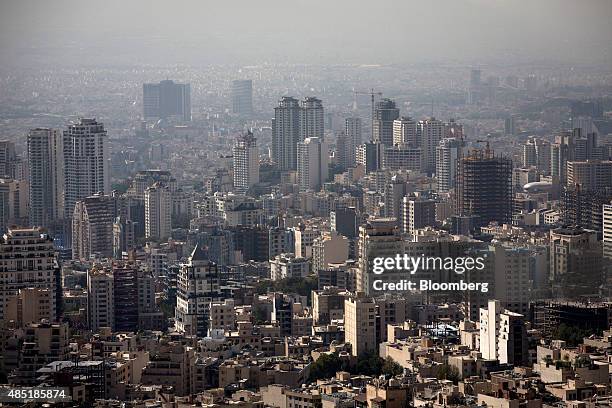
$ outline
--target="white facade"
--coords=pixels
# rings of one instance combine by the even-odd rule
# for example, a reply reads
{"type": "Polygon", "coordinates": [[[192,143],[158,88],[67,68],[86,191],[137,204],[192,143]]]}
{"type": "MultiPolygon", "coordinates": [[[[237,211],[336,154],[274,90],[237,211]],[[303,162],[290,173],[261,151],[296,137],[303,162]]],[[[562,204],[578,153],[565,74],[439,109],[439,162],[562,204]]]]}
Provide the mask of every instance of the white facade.
{"type": "Polygon", "coordinates": [[[107,327],[113,329],[115,325],[114,298],[114,278],[112,273],[102,268],[98,269],[94,267],[88,271],[87,277],[88,303],[88,325],[91,330],[96,331],[102,327],[107,327]]]}
{"type": "Polygon", "coordinates": [[[347,153],[347,160],[346,167],[348,168],[356,166],[356,152],[357,146],[361,145],[362,139],[362,122],[360,118],[356,117],[351,117],[345,119],[345,133],[347,141],[346,147],[347,153]]]}
{"type": "Polygon", "coordinates": [[[300,103],[301,107],[300,114],[300,123],[301,141],[311,137],[316,137],[323,140],[324,136],[324,112],[321,100],[314,97],[307,97],[300,103]]]}
{"type": "Polygon", "coordinates": [[[423,167],[425,172],[432,173],[436,171],[436,149],[440,142],[443,138],[445,133],[445,128],[444,123],[434,118],[431,118],[423,121],[419,121],[418,126],[418,130],[420,135],[421,147],[423,155],[423,167]]]}
{"type": "Polygon", "coordinates": [[[216,264],[208,259],[200,246],[196,245],[187,263],[182,265],[177,277],[177,295],[175,313],[175,329],[180,333],[203,336],[207,334],[210,315],[210,303],[217,300],[221,297],[219,276],[216,264]]]}
{"type": "Polygon", "coordinates": [[[344,302],[344,317],[345,341],[351,344],[351,352],[353,356],[358,356],[376,350],[377,345],[376,338],[376,306],[372,298],[358,296],[346,298],[344,302]]]}
{"type": "Polygon", "coordinates": [[[379,280],[393,282],[405,278],[405,272],[387,270],[384,274],[376,275],[372,272],[374,258],[379,257],[394,257],[398,254],[402,254],[404,250],[404,242],[396,225],[396,220],[393,218],[378,218],[376,219],[371,219],[359,228],[359,269],[357,279],[357,290],[368,295],[374,293],[373,280],[379,280]]]}
{"type": "Polygon", "coordinates": [[[308,260],[304,258],[297,257],[292,254],[281,254],[270,260],[270,267],[271,279],[275,281],[288,278],[305,278],[310,273],[310,264],[308,260]]]}
{"type": "Polygon", "coordinates": [[[247,134],[238,138],[233,148],[233,166],[234,190],[239,193],[246,193],[248,189],[259,182],[259,167],[258,150],[256,140],[250,131],[247,134]]]}
{"type": "Polygon", "coordinates": [[[416,148],[420,147],[420,135],[417,128],[417,122],[411,118],[407,117],[401,117],[393,121],[393,144],[396,145],[400,144],[404,144],[411,148],[416,148]]]}
{"type": "Polygon", "coordinates": [[[30,288],[50,289],[52,302],[52,318],[56,318],[56,305],[58,293],[56,289],[60,283],[59,270],[56,258],[52,239],[37,228],[25,228],[21,229],[9,229],[0,242],[0,321],[2,321],[5,310],[10,299],[18,294],[19,289],[30,288]]]}
{"type": "Polygon", "coordinates": [[[145,190],[145,234],[146,238],[152,238],[161,240],[165,240],[170,237],[171,231],[172,198],[169,187],[161,183],[157,183],[145,190]]]}
{"type": "Polygon", "coordinates": [[[73,259],[86,260],[93,256],[102,257],[111,257],[113,254],[113,235],[114,209],[115,203],[113,197],[101,195],[93,195],[75,203],[72,221],[72,245],[73,259]]]}
{"type": "Polygon", "coordinates": [[[612,202],[609,204],[603,205],[603,224],[602,222],[603,230],[603,255],[607,258],[612,259],[612,202]]]}
{"type": "Polygon", "coordinates": [[[437,188],[438,192],[448,192],[454,188],[456,180],[456,173],[457,161],[462,155],[462,144],[460,140],[453,138],[447,138],[440,141],[440,142],[436,149],[436,170],[437,188]]]}
{"type": "Polygon", "coordinates": [[[402,233],[414,234],[417,229],[429,226],[434,226],[436,222],[436,203],[434,200],[430,200],[419,198],[403,197],[402,202],[402,233]]]}
{"type": "Polygon", "coordinates": [[[69,125],[68,129],[63,132],[64,179],[65,197],[64,212],[65,218],[70,219],[74,210],[74,206],[77,201],[98,193],[110,194],[110,156],[107,132],[102,124],[93,119],[81,119],[78,123],[69,125]]]}
{"type": "Polygon", "coordinates": [[[318,191],[326,181],[328,176],[328,171],[329,153],[327,144],[322,139],[315,137],[306,138],[303,142],[298,143],[298,165],[297,167],[300,190],[304,191],[311,190],[318,191]]]}
{"type": "Polygon", "coordinates": [[[484,359],[498,360],[503,364],[511,364],[520,365],[526,363],[527,355],[527,339],[523,315],[503,309],[499,300],[489,300],[487,308],[480,308],[480,351],[484,359]]]}

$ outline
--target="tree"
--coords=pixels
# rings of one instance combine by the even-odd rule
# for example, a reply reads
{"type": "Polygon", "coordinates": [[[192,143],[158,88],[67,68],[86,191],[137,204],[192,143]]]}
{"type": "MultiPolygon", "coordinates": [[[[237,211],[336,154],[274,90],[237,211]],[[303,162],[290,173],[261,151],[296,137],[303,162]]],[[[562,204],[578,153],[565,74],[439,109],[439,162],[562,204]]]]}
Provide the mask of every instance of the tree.
{"type": "Polygon", "coordinates": [[[377,376],[382,373],[383,361],[378,355],[372,352],[368,352],[359,356],[356,366],[356,374],[361,374],[373,376],[377,376]]]}
{"type": "Polygon", "coordinates": [[[459,372],[457,368],[453,366],[447,364],[443,364],[438,367],[436,375],[437,379],[444,380],[449,380],[457,383],[459,379],[459,372]]]}
{"type": "Polygon", "coordinates": [[[254,307],[252,312],[253,314],[253,320],[255,324],[261,324],[265,323],[270,320],[269,317],[266,312],[265,308],[261,307],[254,307]]]}
{"type": "Polygon", "coordinates": [[[330,354],[323,354],[311,365],[309,378],[309,382],[313,382],[320,379],[325,379],[334,377],[338,371],[342,371],[346,368],[345,363],[335,352],[330,354]]]}
{"type": "Polygon", "coordinates": [[[594,329],[583,329],[579,327],[570,326],[562,323],[556,327],[552,334],[553,334],[553,338],[562,340],[566,342],[569,347],[575,347],[582,343],[584,338],[596,333],[594,329]]]}
{"type": "Polygon", "coordinates": [[[404,371],[403,367],[392,359],[391,357],[387,357],[384,361],[383,365],[382,366],[382,374],[390,376],[394,376],[402,374],[404,371]]]}
{"type": "Polygon", "coordinates": [[[305,278],[298,277],[286,278],[278,281],[264,280],[260,281],[255,284],[255,291],[259,294],[264,294],[271,291],[286,293],[296,293],[302,296],[307,296],[309,304],[312,290],[316,290],[318,287],[318,280],[316,276],[312,275],[305,278]]]}

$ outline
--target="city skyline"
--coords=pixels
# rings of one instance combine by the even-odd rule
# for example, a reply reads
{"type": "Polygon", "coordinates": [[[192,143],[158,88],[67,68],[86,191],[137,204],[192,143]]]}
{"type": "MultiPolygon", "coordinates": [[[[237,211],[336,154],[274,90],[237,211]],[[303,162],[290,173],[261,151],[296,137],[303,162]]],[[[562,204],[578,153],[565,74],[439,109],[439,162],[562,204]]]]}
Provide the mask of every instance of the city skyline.
{"type": "Polygon", "coordinates": [[[145,407],[326,408],[604,408],[612,403],[612,27],[611,1],[528,0],[282,1],[78,1],[0,2],[0,379],[0,404],[109,408],[145,407]]]}

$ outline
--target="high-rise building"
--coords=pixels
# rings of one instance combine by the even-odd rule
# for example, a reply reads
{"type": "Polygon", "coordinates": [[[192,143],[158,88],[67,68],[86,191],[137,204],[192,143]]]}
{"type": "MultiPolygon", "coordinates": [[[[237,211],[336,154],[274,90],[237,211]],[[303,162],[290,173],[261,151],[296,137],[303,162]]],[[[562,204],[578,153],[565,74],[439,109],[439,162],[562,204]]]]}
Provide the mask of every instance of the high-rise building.
{"type": "Polygon", "coordinates": [[[4,312],[4,321],[13,321],[16,326],[22,328],[28,325],[38,323],[43,319],[50,322],[55,320],[56,313],[53,301],[54,289],[28,288],[23,288],[18,290],[18,295],[11,297],[4,312]]]}
{"type": "Polygon", "coordinates": [[[311,137],[316,137],[322,140],[324,139],[324,112],[322,102],[318,98],[312,97],[306,97],[300,103],[300,131],[301,135],[300,140],[304,140],[311,137]]]}
{"type": "Polygon", "coordinates": [[[385,147],[382,156],[382,169],[399,170],[410,170],[416,172],[421,172],[423,169],[422,154],[422,148],[412,148],[407,145],[399,144],[392,147],[385,147]]]}
{"type": "Polygon", "coordinates": [[[345,123],[345,132],[349,140],[353,146],[353,150],[362,143],[362,122],[361,118],[357,117],[349,117],[351,118],[346,118],[345,123]]]}
{"type": "Polygon", "coordinates": [[[579,227],[562,227],[550,231],[550,279],[555,295],[566,296],[597,292],[603,278],[602,257],[602,249],[601,244],[598,240],[597,232],[592,230],[586,230],[579,227]]]}
{"type": "Polygon", "coordinates": [[[153,186],[156,182],[160,182],[169,187],[172,193],[176,192],[177,188],[176,180],[169,171],[151,169],[137,172],[132,181],[132,183],[127,192],[129,196],[140,200],[144,200],[145,190],[149,187],[153,186]]]}
{"type": "Polygon", "coordinates": [[[532,167],[536,167],[541,174],[550,174],[551,160],[551,146],[547,141],[531,137],[527,141],[524,145],[523,143],[522,161],[522,165],[527,168],[532,167]]]}
{"type": "Polygon", "coordinates": [[[334,211],[330,211],[330,227],[332,231],[336,231],[350,239],[356,238],[357,232],[357,215],[356,210],[353,206],[348,208],[338,208],[334,211]]]}
{"type": "Polygon", "coordinates": [[[133,221],[120,216],[117,216],[113,224],[113,258],[117,259],[121,259],[125,253],[134,248],[136,235],[135,230],[136,223],[133,221]]]}
{"type": "Polygon", "coordinates": [[[603,205],[608,204],[612,198],[612,187],[607,187],[594,190],[590,190],[578,188],[563,188],[561,196],[561,204],[560,221],[565,225],[579,225],[586,229],[595,230],[600,237],[602,230],[602,213],[603,205]]]}
{"type": "Polygon", "coordinates": [[[63,133],[64,184],[64,218],[68,220],[72,218],[76,202],[97,193],[110,194],[110,157],[107,133],[102,123],[98,123],[95,119],[82,119],[77,123],[71,124],[63,133]]]}
{"type": "Polygon", "coordinates": [[[87,271],[87,291],[88,299],[87,306],[88,326],[90,330],[96,331],[103,327],[107,327],[111,329],[115,327],[114,294],[114,281],[112,272],[100,265],[95,265],[87,271]]]}
{"type": "Polygon", "coordinates": [[[357,164],[361,165],[365,168],[366,174],[380,169],[383,163],[383,157],[384,147],[381,143],[375,142],[366,142],[366,143],[359,145],[356,150],[356,160],[357,164]]]}
{"type": "Polygon", "coordinates": [[[359,356],[369,352],[375,351],[377,346],[376,325],[376,306],[373,299],[362,295],[360,292],[356,295],[344,299],[344,317],[345,341],[351,344],[351,354],[354,356],[359,356]]]}
{"type": "Polygon", "coordinates": [[[298,166],[297,166],[299,186],[301,191],[311,190],[318,191],[327,180],[328,174],[328,169],[329,155],[327,143],[318,137],[308,137],[303,142],[299,142],[297,146],[298,152],[298,166]]]}
{"type": "Polygon", "coordinates": [[[253,85],[252,80],[234,80],[232,83],[232,110],[234,114],[248,116],[253,114],[253,85]]]}
{"type": "Polygon", "coordinates": [[[502,157],[495,157],[492,151],[488,147],[484,150],[474,150],[468,156],[458,160],[456,188],[457,192],[456,199],[456,209],[459,216],[478,216],[477,225],[485,226],[494,221],[501,223],[510,223],[512,219],[512,160],[502,157]]]}
{"type": "Polygon", "coordinates": [[[30,225],[47,227],[54,221],[64,217],[63,204],[64,179],[63,174],[63,137],[57,129],[37,128],[29,131],[27,139],[27,157],[29,180],[29,199],[30,225]]]}
{"type": "Polygon", "coordinates": [[[505,119],[504,124],[504,131],[505,135],[516,135],[518,132],[517,123],[517,119],[518,119],[517,115],[511,115],[505,119]]]}
{"type": "Polygon", "coordinates": [[[472,69],[470,75],[470,80],[468,90],[468,104],[477,104],[483,101],[484,96],[483,83],[481,79],[481,69],[472,69]]]}
{"type": "Polygon", "coordinates": [[[28,190],[25,181],[9,179],[0,179],[0,232],[4,233],[10,225],[28,225],[28,190]]]}
{"type": "Polygon", "coordinates": [[[426,199],[419,197],[413,197],[407,196],[402,199],[402,233],[414,234],[417,229],[429,226],[433,226],[436,224],[435,215],[436,202],[433,200],[426,199]]]}
{"type": "Polygon", "coordinates": [[[443,138],[445,134],[445,126],[443,122],[432,117],[426,120],[419,121],[418,125],[419,139],[421,144],[423,169],[426,173],[431,174],[435,172],[436,168],[436,149],[443,138]]]}
{"type": "Polygon", "coordinates": [[[454,189],[456,181],[457,160],[459,160],[462,156],[463,148],[463,144],[461,140],[454,138],[446,138],[441,140],[436,149],[436,168],[437,190],[439,192],[448,192],[454,189]]]}
{"type": "Polygon", "coordinates": [[[97,194],[76,202],[72,219],[72,253],[73,259],[84,260],[88,260],[93,256],[103,258],[113,257],[113,224],[115,217],[115,199],[110,196],[97,194]]]}
{"type": "Polygon", "coordinates": [[[327,269],[332,264],[340,264],[346,262],[349,256],[349,243],[347,238],[336,232],[326,232],[321,236],[314,239],[312,250],[312,267],[314,272],[318,274],[318,271],[327,269]]]}
{"type": "Polygon", "coordinates": [[[196,245],[189,258],[187,263],[181,266],[177,279],[177,295],[175,313],[175,328],[178,332],[190,335],[207,336],[210,307],[211,302],[218,300],[221,296],[220,285],[220,276],[216,264],[207,259],[205,252],[200,245],[196,245]]]}
{"type": "Polygon", "coordinates": [[[357,290],[368,295],[378,292],[373,288],[373,281],[379,279],[383,281],[394,282],[405,278],[401,271],[385,270],[385,274],[377,275],[373,274],[373,268],[374,258],[379,257],[394,257],[398,254],[402,254],[404,246],[397,223],[396,219],[382,218],[370,219],[359,228],[359,251],[358,255],[359,265],[359,270],[357,276],[357,290]]]}
{"type": "Polygon", "coordinates": [[[388,147],[393,146],[394,122],[399,116],[399,108],[397,108],[395,102],[386,98],[384,98],[376,103],[374,111],[373,133],[374,142],[378,142],[388,147]]]}
{"type": "Polygon", "coordinates": [[[290,336],[291,332],[293,315],[293,300],[285,294],[281,293],[274,293],[272,300],[272,309],[270,321],[279,327],[281,336],[290,336]]]}
{"type": "Polygon", "coordinates": [[[191,121],[191,91],[190,84],[184,84],[176,83],[170,80],[163,80],[156,84],[152,83],[147,83],[143,84],[143,114],[145,119],[166,119],[176,117],[184,121],[191,121]]]}
{"type": "Polygon", "coordinates": [[[596,191],[612,187],[612,161],[589,160],[585,161],[567,161],[567,187],[571,189],[579,189],[585,191],[596,191]]]}
{"type": "Polygon", "coordinates": [[[355,166],[356,151],[356,147],[351,148],[351,143],[346,133],[342,131],[337,135],[336,142],[336,147],[334,155],[336,163],[343,171],[347,169],[355,166]]]}
{"type": "Polygon", "coordinates": [[[156,182],[153,186],[147,188],[144,195],[145,207],[145,238],[157,239],[163,241],[170,237],[172,228],[171,222],[172,208],[172,194],[169,187],[160,182],[156,182]]]}
{"type": "Polygon", "coordinates": [[[23,341],[19,358],[19,367],[10,376],[9,382],[14,385],[29,386],[33,386],[40,383],[38,370],[50,363],[60,361],[65,361],[68,359],[70,347],[70,330],[68,322],[59,323],[40,322],[28,325],[25,329],[22,337],[23,341]]]}
{"type": "Polygon", "coordinates": [[[420,133],[417,126],[417,122],[411,118],[402,116],[393,122],[393,144],[396,145],[403,144],[411,148],[420,148],[421,146],[420,133]]]}
{"type": "Polygon", "coordinates": [[[297,170],[297,145],[301,138],[301,111],[299,103],[297,99],[290,97],[283,97],[279,102],[279,106],[275,108],[275,116],[272,122],[272,158],[281,171],[292,170],[297,170]]]}
{"type": "Polygon", "coordinates": [[[12,179],[16,177],[16,172],[17,156],[15,150],[15,143],[11,141],[7,140],[2,140],[0,143],[0,178],[10,178],[12,179]]]}
{"type": "Polygon", "coordinates": [[[159,330],[163,328],[163,313],[159,311],[155,301],[155,281],[151,271],[145,269],[140,264],[133,261],[116,261],[112,263],[96,264],[88,270],[88,323],[90,330],[96,331],[102,327],[107,327],[114,331],[120,331],[135,332],[139,330],[159,330]]]}
{"type": "Polygon", "coordinates": [[[612,259],[612,200],[609,204],[604,204],[602,212],[603,214],[602,218],[603,234],[602,244],[603,246],[603,256],[608,259],[612,259]]]}
{"type": "Polygon", "coordinates": [[[233,147],[234,186],[234,190],[239,193],[245,193],[253,186],[259,182],[259,158],[256,138],[253,135],[250,131],[239,137],[236,141],[233,147]]]}
{"type": "Polygon", "coordinates": [[[61,275],[53,245],[52,239],[39,228],[22,228],[20,229],[9,229],[0,242],[0,293],[0,322],[4,317],[4,312],[11,298],[18,295],[19,289],[32,288],[48,289],[51,293],[52,320],[57,320],[61,313],[62,298],[61,275]]]}
{"type": "Polygon", "coordinates": [[[558,181],[561,186],[566,185],[568,162],[572,161],[607,160],[607,154],[603,146],[598,146],[597,134],[594,133],[585,135],[581,134],[581,129],[575,129],[572,131],[566,131],[556,136],[555,141],[551,146],[551,175],[558,181]]]}
{"type": "Polygon", "coordinates": [[[402,199],[407,195],[407,185],[405,180],[400,177],[392,177],[384,186],[382,190],[383,195],[382,200],[383,206],[381,210],[381,216],[394,219],[398,227],[401,226],[402,212],[402,199]]]}
{"type": "Polygon", "coordinates": [[[524,316],[520,314],[503,309],[501,303],[497,300],[490,300],[487,308],[480,308],[480,351],[484,359],[497,360],[503,364],[512,364],[516,366],[527,364],[529,362],[528,349],[528,341],[524,316]]]}

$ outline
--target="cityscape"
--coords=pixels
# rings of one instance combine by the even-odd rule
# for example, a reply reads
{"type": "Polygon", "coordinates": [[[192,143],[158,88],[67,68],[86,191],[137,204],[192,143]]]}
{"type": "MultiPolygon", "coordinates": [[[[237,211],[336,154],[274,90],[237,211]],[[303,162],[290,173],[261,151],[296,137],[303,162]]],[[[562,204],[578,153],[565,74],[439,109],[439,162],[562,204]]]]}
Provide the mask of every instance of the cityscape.
{"type": "Polygon", "coordinates": [[[191,408],[199,407],[290,408],[596,408],[612,406],[612,25],[612,3],[602,0],[577,1],[381,0],[380,6],[360,0],[271,2],[109,1],[107,5],[89,1],[1,2],[0,8],[0,407],[191,408]]]}

